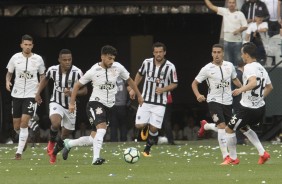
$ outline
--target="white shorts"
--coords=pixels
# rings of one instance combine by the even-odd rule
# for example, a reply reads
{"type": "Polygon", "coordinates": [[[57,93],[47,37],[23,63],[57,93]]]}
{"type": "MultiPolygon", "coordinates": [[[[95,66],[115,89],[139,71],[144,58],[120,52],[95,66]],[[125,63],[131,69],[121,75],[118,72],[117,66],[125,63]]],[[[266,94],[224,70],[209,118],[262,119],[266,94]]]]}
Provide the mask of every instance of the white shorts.
{"type": "Polygon", "coordinates": [[[49,105],[49,116],[53,115],[54,114],[58,114],[62,117],[61,126],[69,130],[75,130],[76,115],[76,111],[75,113],[70,113],[69,110],[64,108],[60,105],[56,103],[52,102],[49,105]]]}
{"type": "Polygon", "coordinates": [[[137,111],[136,118],[136,124],[150,124],[159,129],[161,129],[164,116],[165,110],[165,106],[159,105],[150,104],[146,103],[143,103],[141,107],[139,106],[137,111]]]}

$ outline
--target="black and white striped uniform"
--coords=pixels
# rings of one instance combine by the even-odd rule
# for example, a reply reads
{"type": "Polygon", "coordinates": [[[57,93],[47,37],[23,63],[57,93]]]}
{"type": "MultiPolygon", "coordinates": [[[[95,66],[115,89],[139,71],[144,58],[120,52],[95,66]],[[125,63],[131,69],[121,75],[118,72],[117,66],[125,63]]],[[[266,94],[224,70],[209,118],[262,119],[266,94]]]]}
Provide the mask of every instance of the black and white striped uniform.
{"type": "Polygon", "coordinates": [[[161,105],[165,106],[167,104],[167,100],[168,92],[165,92],[161,94],[156,94],[156,88],[158,87],[162,88],[172,83],[178,83],[178,81],[175,66],[170,61],[166,60],[165,61],[161,66],[156,66],[154,63],[154,58],[144,59],[142,66],[138,71],[140,75],[145,77],[145,81],[144,82],[142,95],[144,99],[144,102],[157,105],[161,105]]]}
{"type": "Polygon", "coordinates": [[[83,74],[81,70],[77,67],[73,65],[67,73],[62,73],[60,65],[55,65],[50,67],[49,67],[46,73],[46,78],[48,79],[52,79],[54,82],[54,86],[52,96],[50,102],[54,102],[58,104],[67,109],[68,109],[68,106],[70,98],[71,97],[65,96],[64,92],[65,88],[69,88],[71,91],[73,87],[75,82],[79,80],[83,74]]]}

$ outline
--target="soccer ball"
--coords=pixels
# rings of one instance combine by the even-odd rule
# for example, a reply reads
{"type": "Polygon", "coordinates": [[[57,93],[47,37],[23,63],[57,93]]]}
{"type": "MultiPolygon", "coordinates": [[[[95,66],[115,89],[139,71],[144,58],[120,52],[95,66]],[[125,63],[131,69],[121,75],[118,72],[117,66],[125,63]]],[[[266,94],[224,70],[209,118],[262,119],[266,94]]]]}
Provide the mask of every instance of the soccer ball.
{"type": "Polygon", "coordinates": [[[134,147],[130,147],[125,150],[123,155],[124,159],[127,163],[131,163],[131,164],[135,163],[139,160],[140,156],[140,152],[135,148],[134,147]]]}

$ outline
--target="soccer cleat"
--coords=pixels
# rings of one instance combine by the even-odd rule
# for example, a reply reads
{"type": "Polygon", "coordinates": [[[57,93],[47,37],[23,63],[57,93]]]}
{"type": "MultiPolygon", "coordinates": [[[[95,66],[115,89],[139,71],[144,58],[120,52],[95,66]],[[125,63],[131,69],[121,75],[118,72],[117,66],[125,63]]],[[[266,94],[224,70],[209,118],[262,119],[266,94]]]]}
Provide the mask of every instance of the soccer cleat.
{"type": "Polygon", "coordinates": [[[21,154],[17,153],[16,152],[14,159],[17,160],[21,160],[21,154]]]}
{"type": "Polygon", "coordinates": [[[50,157],[49,163],[51,164],[55,164],[56,160],[56,155],[52,154],[49,155],[50,157]]]}
{"type": "Polygon", "coordinates": [[[228,154],[224,159],[223,161],[230,159],[230,156],[228,154]]]}
{"type": "Polygon", "coordinates": [[[52,155],[54,150],[55,142],[48,141],[47,150],[48,155],[51,156],[52,155]]]}
{"type": "Polygon", "coordinates": [[[148,125],[146,126],[142,129],[140,135],[141,133],[141,139],[143,140],[147,140],[149,132],[149,126],[148,125]]]}
{"type": "Polygon", "coordinates": [[[227,157],[223,160],[225,161],[220,164],[221,165],[237,165],[241,162],[240,161],[237,157],[235,160],[231,159],[229,156],[227,157]]]}
{"type": "Polygon", "coordinates": [[[64,147],[62,152],[62,156],[64,160],[67,160],[68,156],[69,153],[71,148],[70,147],[68,143],[69,141],[69,139],[65,139],[64,142],[64,147]]]}
{"type": "Polygon", "coordinates": [[[105,159],[103,158],[97,158],[96,161],[91,165],[102,165],[105,161],[105,159]]]}
{"type": "Polygon", "coordinates": [[[143,156],[146,157],[151,157],[151,156],[149,152],[144,152],[146,151],[142,152],[143,156]]]}
{"type": "Polygon", "coordinates": [[[269,153],[265,151],[263,156],[260,156],[259,161],[258,159],[258,164],[261,164],[259,165],[263,164],[270,159],[270,154],[269,153]]]}
{"type": "Polygon", "coordinates": [[[201,126],[198,132],[198,137],[201,138],[204,136],[205,131],[204,127],[206,123],[207,125],[207,121],[205,120],[201,120],[200,122],[201,126]]]}

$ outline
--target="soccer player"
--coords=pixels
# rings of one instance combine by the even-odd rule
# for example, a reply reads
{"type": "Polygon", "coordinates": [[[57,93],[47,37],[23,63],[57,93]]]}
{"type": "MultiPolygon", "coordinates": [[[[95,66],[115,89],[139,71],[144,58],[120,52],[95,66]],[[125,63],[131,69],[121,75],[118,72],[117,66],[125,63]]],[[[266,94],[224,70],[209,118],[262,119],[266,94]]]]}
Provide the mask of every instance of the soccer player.
{"type": "Polygon", "coordinates": [[[241,87],[242,84],[236,76],[237,76],[235,68],[231,62],[225,61],[223,59],[224,53],[224,49],[222,45],[218,44],[214,44],[212,48],[212,53],[213,61],[204,66],[196,77],[192,84],[192,89],[196,97],[198,102],[202,102],[207,101],[210,113],[213,120],[218,130],[218,140],[220,149],[222,153],[223,159],[225,160],[230,157],[227,149],[225,128],[226,126],[225,122],[227,122],[231,119],[232,113],[232,101],[231,80],[237,87],[241,87]],[[209,89],[208,93],[207,98],[198,91],[198,85],[204,81],[206,80],[209,89]]]}
{"type": "Polygon", "coordinates": [[[147,140],[143,155],[147,157],[147,156],[151,156],[150,151],[152,146],[157,143],[158,139],[158,130],[161,129],[165,111],[167,100],[168,92],[176,88],[178,84],[177,73],[174,64],[165,58],[166,52],[166,47],[163,43],[155,42],[152,47],[154,57],[152,58],[145,59],[142,64],[135,77],[135,82],[138,86],[144,75],[144,82],[142,95],[144,99],[144,104],[138,107],[135,126],[139,129],[142,129],[141,133],[141,137],[143,140],[147,140]]]}
{"type": "Polygon", "coordinates": [[[6,89],[12,93],[12,103],[13,125],[14,129],[19,136],[18,146],[15,157],[16,160],[21,160],[21,157],[28,138],[28,123],[31,118],[34,114],[35,108],[35,95],[38,85],[38,73],[40,76],[40,80],[44,77],[45,66],[42,57],[32,52],[33,46],[33,38],[29,35],[23,35],[21,41],[20,47],[22,48],[22,52],[17,53],[12,56],[7,66],[8,71],[6,75],[6,89]],[[15,73],[14,86],[11,92],[11,88],[12,84],[11,81],[14,71],[15,73]]]}
{"type": "Polygon", "coordinates": [[[243,78],[243,86],[233,91],[233,95],[236,96],[242,93],[242,98],[240,102],[241,106],[239,112],[233,116],[227,125],[226,130],[227,145],[230,153],[230,157],[221,164],[224,165],[232,165],[239,164],[239,159],[237,158],[236,145],[237,141],[235,131],[238,129],[244,130],[244,134],[256,148],[260,156],[257,164],[263,164],[270,158],[270,154],[266,152],[261,143],[257,135],[253,130],[249,129],[249,125],[254,125],[258,124],[262,120],[265,113],[265,103],[264,99],[273,89],[272,83],[266,70],[261,64],[256,61],[257,47],[252,43],[247,43],[242,46],[241,52],[241,56],[243,60],[246,64],[244,67],[243,78]]]}
{"type": "MultiPolygon", "coordinates": [[[[91,142],[93,146],[93,158],[92,165],[100,165],[104,163],[105,159],[100,157],[100,151],[102,147],[103,139],[106,133],[107,126],[109,118],[109,114],[110,108],[114,106],[115,102],[115,95],[117,92],[117,85],[116,83],[119,76],[128,83],[128,84],[134,91],[137,95],[139,104],[142,105],[143,99],[134,81],[130,78],[129,73],[120,63],[114,61],[117,54],[117,50],[113,47],[108,45],[102,47],[101,52],[101,61],[93,65],[78,82],[75,83],[70,102],[69,107],[69,112],[74,112],[75,108],[75,99],[77,95],[78,89],[87,83],[92,82],[93,90],[87,105],[87,114],[92,128],[91,137],[82,137],[76,140],[75,144],[82,145],[89,145],[91,142]]],[[[68,153],[69,149],[65,149],[63,155],[63,159],[68,158],[64,155],[68,153]]],[[[67,147],[68,143],[67,142],[65,148],[67,147]]]]}
{"type": "MultiPolygon", "coordinates": [[[[70,50],[66,49],[62,49],[59,54],[58,60],[60,64],[49,67],[46,73],[46,77],[41,81],[35,98],[37,103],[41,105],[42,101],[40,94],[47,85],[50,79],[52,79],[54,83],[53,92],[49,105],[49,117],[51,121],[51,125],[49,139],[47,148],[47,152],[50,157],[49,163],[54,164],[56,161],[56,157],[57,153],[63,149],[64,145],[63,140],[69,136],[75,128],[76,116],[76,112],[70,113],[68,110],[70,98],[73,89],[74,83],[80,79],[83,74],[81,70],[72,64],[72,54],[70,50]],[[57,135],[60,129],[62,126],[61,136],[57,139],[57,135]]],[[[87,86],[83,86],[77,91],[77,95],[87,95],[87,86]]]]}

